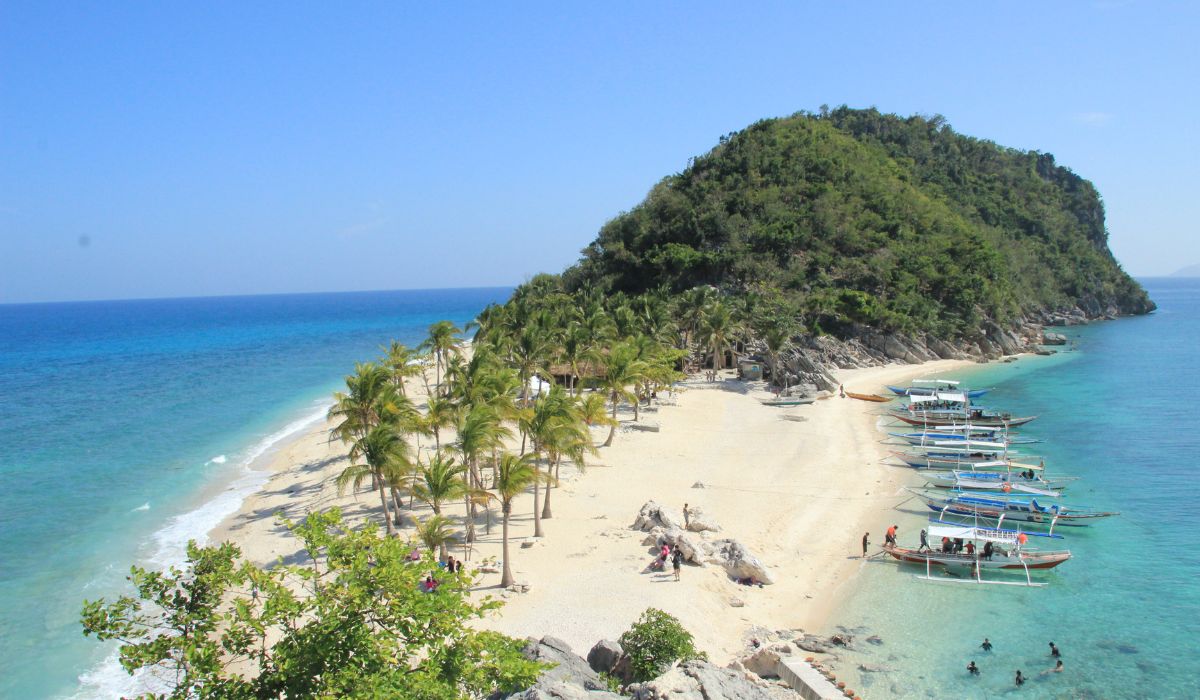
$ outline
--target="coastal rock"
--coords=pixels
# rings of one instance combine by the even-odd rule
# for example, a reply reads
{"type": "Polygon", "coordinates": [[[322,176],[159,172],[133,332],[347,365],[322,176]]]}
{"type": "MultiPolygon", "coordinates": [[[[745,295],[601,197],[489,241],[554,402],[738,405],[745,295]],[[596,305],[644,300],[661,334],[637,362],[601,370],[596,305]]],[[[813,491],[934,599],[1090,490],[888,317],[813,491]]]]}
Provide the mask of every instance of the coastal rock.
{"type": "Polygon", "coordinates": [[[686,529],[693,532],[711,531],[716,532],[722,529],[703,508],[696,506],[694,507],[689,507],[689,515],[686,529]]]}
{"type": "Polygon", "coordinates": [[[740,542],[730,539],[712,541],[712,549],[706,560],[710,563],[721,565],[733,579],[749,579],[766,584],[774,584],[774,577],[764,564],[740,542]]]}
{"type": "Polygon", "coordinates": [[[778,666],[781,658],[780,654],[772,649],[763,648],[750,655],[738,660],[740,666],[749,672],[763,678],[778,677],[778,666]]]}
{"type": "Polygon", "coordinates": [[[1067,342],[1067,337],[1063,334],[1052,332],[1043,332],[1042,345],[1065,345],[1067,342]]]}
{"type": "Polygon", "coordinates": [[[538,690],[546,693],[552,697],[561,697],[568,700],[579,696],[567,694],[566,690],[556,687],[561,685],[576,686],[586,693],[593,691],[607,692],[607,685],[582,657],[575,654],[566,642],[550,636],[545,636],[538,640],[531,637],[521,653],[530,660],[554,664],[553,668],[546,670],[530,690],[538,690]]]}
{"type": "Polygon", "coordinates": [[[754,683],[744,674],[732,669],[717,667],[707,662],[694,660],[683,663],[651,681],[628,686],[626,690],[636,700],[772,700],[778,696],[754,683]]]}
{"type": "Polygon", "coordinates": [[[616,666],[623,653],[621,646],[617,642],[602,639],[595,644],[588,653],[586,660],[590,668],[598,673],[610,673],[616,666]]]}
{"type": "Polygon", "coordinates": [[[658,504],[654,501],[648,501],[641,508],[635,521],[631,527],[636,530],[649,532],[655,528],[672,529],[682,529],[682,518],[678,513],[658,504]]]}

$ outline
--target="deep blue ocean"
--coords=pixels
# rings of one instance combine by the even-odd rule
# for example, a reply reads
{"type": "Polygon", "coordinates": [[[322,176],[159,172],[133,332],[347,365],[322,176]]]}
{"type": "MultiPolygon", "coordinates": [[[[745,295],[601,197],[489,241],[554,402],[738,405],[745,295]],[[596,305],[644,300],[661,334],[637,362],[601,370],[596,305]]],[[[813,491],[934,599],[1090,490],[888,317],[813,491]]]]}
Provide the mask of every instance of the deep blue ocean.
{"type": "MultiPolygon", "coordinates": [[[[975,387],[996,387],[981,403],[1018,413],[1040,415],[1023,433],[1046,440],[1021,449],[1045,456],[1047,471],[1081,476],[1061,500],[1122,512],[1089,528],[1060,528],[1074,559],[1037,578],[1050,584],[1042,589],[926,582],[913,577],[922,571],[881,560],[865,562],[847,608],[836,622],[857,633],[855,648],[835,664],[841,678],[867,698],[1200,698],[1200,410],[1200,279],[1152,279],[1141,280],[1160,309],[1151,315],[1062,329],[1076,344],[1051,357],[1030,357],[1011,364],[985,364],[961,377],[975,387]],[[1066,671],[1051,675],[1050,641],[1061,649],[1066,671]],[[1031,679],[1018,691],[1013,680],[1017,669],[1031,679]],[[977,678],[964,670],[971,659],[983,670],[977,678]],[[871,633],[882,638],[879,646],[862,641],[871,633]],[[995,645],[989,653],[979,648],[985,636],[995,645]]],[[[930,514],[898,494],[902,544],[913,537],[930,514]]]]}
{"type": "Polygon", "coordinates": [[[251,468],[257,458],[320,417],[355,362],[376,359],[390,339],[416,345],[432,322],[448,318],[461,326],[490,303],[506,300],[510,289],[466,289],[16,305],[0,305],[0,590],[0,698],[111,697],[129,688],[129,680],[112,659],[112,648],[83,637],[78,620],[82,600],[120,593],[130,563],[165,565],[181,561],[186,540],[203,536],[264,480],[264,474],[251,468]]]}

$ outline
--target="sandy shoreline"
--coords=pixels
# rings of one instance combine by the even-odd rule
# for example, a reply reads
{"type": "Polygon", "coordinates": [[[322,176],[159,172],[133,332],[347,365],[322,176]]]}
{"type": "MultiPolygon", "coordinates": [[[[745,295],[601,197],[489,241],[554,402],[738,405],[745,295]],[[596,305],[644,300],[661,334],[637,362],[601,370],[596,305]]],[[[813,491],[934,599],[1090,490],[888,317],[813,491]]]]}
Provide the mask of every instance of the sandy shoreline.
{"type": "MultiPolygon", "coordinates": [[[[769,408],[758,401],[769,396],[762,388],[731,379],[714,384],[691,379],[673,404],[643,413],[642,421],[660,424],[658,433],[619,429],[613,445],[592,458],[584,474],[564,465],[561,485],[551,495],[554,518],[544,521],[545,539],[523,549],[521,542],[532,539],[532,494],[515,502],[510,545],[517,580],[531,586],[526,594],[496,590],[499,574],[480,574],[480,592],[505,598],[505,606],[482,624],[517,637],[557,635],[583,654],[598,638],[617,638],[646,607],[659,607],[678,617],[715,661],[724,663],[741,650],[743,634],[752,626],[817,630],[836,619],[837,609],[861,570],[861,535],[867,530],[877,546],[912,472],[879,463],[885,453],[876,426],[880,404],[836,398],[801,407],[769,408]],[[651,499],[679,511],[685,502],[700,507],[723,528],[719,536],[742,540],[772,571],[778,583],[761,588],[738,585],[716,567],[685,567],[679,584],[668,575],[643,573],[651,556],[641,543],[643,535],[629,529],[642,503],[651,499]],[[804,417],[803,423],[781,418],[788,414],[804,417]]],[[[210,542],[235,541],[251,560],[263,564],[297,555],[296,542],[277,521],[277,512],[296,520],[311,511],[340,506],[352,523],[368,517],[379,523],[377,495],[369,491],[339,495],[332,479],[347,465],[344,445],[328,441],[328,426],[322,421],[285,443],[267,460],[267,483],[209,534],[210,542]]],[[[838,372],[848,391],[873,392],[914,377],[935,375],[975,365],[965,361],[939,361],[918,365],[895,365],[838,372]]],[[[482,522],[470,559],[472,565],[501,554],[498,519],[489,533],[482,522]]],[[[451,516],[461,516],[462,505],[446,509],[451,516]]],[[[605,431],[596,430],[597,443],[604,441],[605,431]]],[[[428,508],[417,508],[419,518],[428,515],[428,508]]]]}

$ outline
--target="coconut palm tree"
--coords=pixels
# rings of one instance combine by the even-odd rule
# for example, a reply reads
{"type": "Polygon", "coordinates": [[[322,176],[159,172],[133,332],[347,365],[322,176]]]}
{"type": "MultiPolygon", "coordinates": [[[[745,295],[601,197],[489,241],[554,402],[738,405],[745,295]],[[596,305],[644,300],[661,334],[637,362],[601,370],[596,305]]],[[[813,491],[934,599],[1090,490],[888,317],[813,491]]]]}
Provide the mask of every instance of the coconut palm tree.
{"type": "Polygon", "coordinates": [[[439,554],[439,561],[445,561],[447,554],[447,545],[457,543],[460,539],[453,529],[453,522],[448,518],[439,514],[434,514],[423,521],[418,519],[415,528],[415,535],[430,551],[437,550],[439,554]]]}
{"type": "Polygon", "coordinates": [[[605,395],[601,393],[591,392],[582,397],[577,410],[582,421],[589,427],[610,425],[613,421],[608,414],[608,407],[605,395]]]}
{"type": "Polygon", "coordinates": [[[356,363],[354,374],[345,377],[347,391],[334,393],[334,404],[327,413],[327,418],[337,422],[331,430],[331,435],[349,443],[362,438],[375,426],[404,411],[402,401],[391,381],[391,376],[387,369],[374,363],[356,363]]]}
{"type": "Polygon", "coordinates": [[[540,322],[526,325],[516,336],[509,350],[512,364],[518,373],[524,394],[523,405],[528,406],[531,398],[531,382],[533,377],[539,374],[549,376],[549,363],[554,354],[554,345],[552,336],[540,322]]]}
{"type": "Polygon", "coordinates": [[[448,320],[441,320],[431,325],[428,330],[429,335],[425,341],[420,345],[420,349],[432,352],[435,359],[435,385],[440,393],[444,391],[441,386],[441,373],[449,354],[460,354],[462,342],[459,336],[461,330],[448,320]]]}
{"type": "Polygon", "coordinates": [[[548,459],[548,472],[553,468],[553,481],[547,483],[541,516],[542,520],[552,517],[550,493],[558,482],[561,462],[564,456],[574,463],[581,473],[585,468],[585,454],[596,454],[596,450],[586,423],[582,419],[578,403],[572,402],[568,416],[556,422],[552,429],[542,440],[548,459]]]}
{"type": "Polygon", "coordinates": [[[357,490],[366,478],[371,477],[379,494],[388,536],[394,535],[393,523],[389,509],[385,485],[395,485],[401,482],[412,469],[408,443],[390,422],[372,426],[365,436],[356,440],[351,444],[350,455],[351,465],[345,468],[335,479],[340,494],[344,492],[346,486],[351,485],[357,490]]]}
{"type": "Polygon", "coordinates": [[[394,340],[385,350],[385,354],[382,360],[382,366],[389,372],[391,380],[400,396],[406,396],[406,390],[405,383],[407,379],[421,376],[423,372],[419,354],[416,350],[394,340]]]}
{"type": "Polygon", "coordinates": [[[702,320],[700,331],[700,339],[713,353],[713,369],[719,371],[724,368],[724,352],[732,347],[732,339],[736,329],[732,314],[728,306],[722,302],[718,301],[709,307],[702,320]]]}
{"type": "Polygon", "coordinates": [[[448,398],[437,396],[432,396],[427,400],[426,411],[422,423],[423,428],[435,437],[435,450],[440,450],[440,433],[441,429],[453,426],[457,420],[458,406],[448,398]]]}
{"type": "Polygon", "coordinates": [[[767,329],[763,336],[763,340],[766,346],[772,381],[775,385],[782,385],[778,369],[780,355],[792,346],[792,332],[789,326],[782,324],[777,324],[767,329]]]}
{"type": "Polygon", "coordinates": [[[554,385],[548,393],[538,397],[529,408],[524,411],[519,419],[520,430],[530,438],[532,450],[534,456],[533,463],[535,471],[539,472],[539,479],[534,482],[534,537],[543,537],[539,499],[541,455],[547,446],[554,443],[557,431],[561,430],[565,424],[575,422],[576,418],[570,398],[561,386],[554,385]]]}
{"type": "Polygon", "coordinates": [[[616,412],[621,399],[636,403],[637,397],[628,387],[635,385],[642,379],[647,368],[645,363],[638,358],[638,348],[631,343],[624,342],[616,344],[607,355],[599,359],[603,362],[601,374],[596,381],[609,397],[612,404],[611,415],[612,422],[609,435],[603,446],[611,446],[617,424],[616,412]]]}
{"type": "Polygon", "coordinates": [[[468,490],[466,479],[467,466],[456,462],[453,457],[438,451],[430,459],[428,464],[419,465],[411,491],[416,498],[430,506],[435,514],[442,515],[442,503],[464,496],[468,490]]]}
{"type": "MultiPolygon", "coordinates": [[[[486,455],[502,446],[504,441],[512,437],[512,431],[502,423],[501,415],[497,407],[487,403],[480,403],[472,405],[460,415],[455,446],[467,467],[472,488],[481,488],[482,482],[479,467],[480,460],[486,455]]],[[[466,538],[467,543],[474,542],[475,536],[474,528],[475,502],[468,495],[464,496],[467,513],[466,538]]]]}
{"type": "Polygon", "coordinates": [[[540,477],[531,463],[531,455],[520,456],[506,452],[500,455],[497,465],[495,486],[502,510],[502,549],[503,565],[501,587],[506,588],[514,584],[509,553],[509,524],[513,501],[540,477]]]}

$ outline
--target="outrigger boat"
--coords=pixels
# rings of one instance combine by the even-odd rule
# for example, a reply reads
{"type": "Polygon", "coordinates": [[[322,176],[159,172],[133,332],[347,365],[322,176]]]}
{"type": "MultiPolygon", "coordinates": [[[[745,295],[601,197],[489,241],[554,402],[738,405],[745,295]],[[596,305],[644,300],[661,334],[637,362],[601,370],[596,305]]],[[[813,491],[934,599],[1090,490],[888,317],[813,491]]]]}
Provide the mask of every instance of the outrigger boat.
{"type": "MultiPolygon", "coordinates": [[[[929,395],[938,391],[953,390],[959,388],[960,382],[955,380],[917,379],[913,381],[913,386],[901,387],[886,385],[887,389],[897,396],[922,396],[929,395]]],[[[990,389],[963,390],[968,398],[978,398],[986,394],[990,389]]]]}
{"type": "Polygon", "coordinates": [[[925,414],[915,413],[908,415],[893,413],[891,417],[908,424],[929,429],[934,428],[957,427],[1015,427],[1029,423],[1037,418],[1036,416],[1015,417],[1008,413],[986,412],[982,409],[973,408],[968,410],[943,414],[925,414]]]}
{"type": "Polygon", "coordinates": [[[889,436],[900,439],[912,445],[927,445],[939,442],[950,443],[957,441],[984,440],[1009,445],[1032,444],[1041,441],[1035,438],[1008,435],[998,428],[973,428],[969,430],[945,430],[933,428],[925,431],[908,433],[888,432],[889,436]]]}
{"type": "Polygon", "coordinates": [[[765,406],[780,407],[806,405],[814,403],[817,400],[814,398],[802,397],[781,397],[777,398],[760,400],[760,403],[765,406]]]}
{"type": "Polygon", "coordinates": [[[1032,478],[1015,473],[954,471],[952,472],[926,472],[923,476],[929,485],[937,488],[964,491],[982,491],[1026,494],[1054,498],[1061,497],[1061,490],[1053,490],[1056,486],[1048,480],[1036,475],[1032,478]]]}
{"type": "Polygon", "coordinates": [[[917,578],[934,581],[1041,587],[1047,584],[1032,581],[1031,570],[1053,568],[1072,558],[1069,550],[1043,551],[1025,547],[1030,538],[1062,539],[1061,535],[1030,533],[996,527],[948,523],[939,521],[930,523],[927,529],[928,539],[965,540],[1001,545],[993,548],[989,556],[984,554],[984,549],[976,545],[973,553],[905,547],[889,544],[884,544],[883,551],[899,561],[925,565],[926,574],[917,578]],[[985,580],[982,575],[983,570],[1024,571],[1026,581],[985,580]],[[968,577],[934,577],[931,570],[934,564],[946,570],[958,569],[968,571],[968,577]]]}
{"type": "Polygon", "coordinates": [[[1048,505],[1041,505],[1036,498],[1015,497],[1006,494],[986,493],[973,494],[955,493],[947,496],[926,494],[918,490],[907,489],[922,500],[932,510],[942,515],[948,515],[996,520],[998,526],[1005,520],[1048,526],[1051,532],[1056,525],[1085,526],[1098,519],[1118,515],[1117,513],[1055,503],[1048,505]]]}
{"type": "Polygon", "coordinates": [[[1036,471],[1044,470],[1041,466],[1002,458],[994,454],[954,454],[950,455],[930,454],[915,454],[910,452],[892,451],[891,455],[912,468],[948,471],[960,470],[975,471],[994,471],[1001,469],[1008,471],[1015,469],[1021,471],[1032,469],[1036,471]]]}

